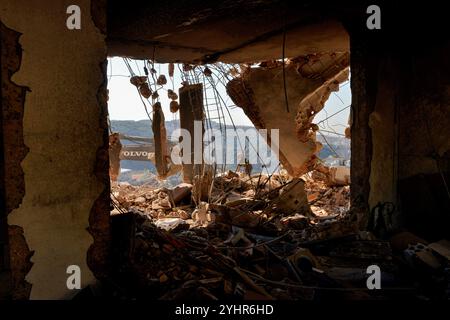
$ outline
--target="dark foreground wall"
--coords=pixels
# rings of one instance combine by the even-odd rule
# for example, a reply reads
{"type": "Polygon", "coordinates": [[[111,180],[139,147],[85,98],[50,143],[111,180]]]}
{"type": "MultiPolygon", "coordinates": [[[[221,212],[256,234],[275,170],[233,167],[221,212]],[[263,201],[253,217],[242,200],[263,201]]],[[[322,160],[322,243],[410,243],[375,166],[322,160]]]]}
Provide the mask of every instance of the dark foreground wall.
{"type": "Polygon", "coordinates": [[[448,235],[450,223],[450,196],[448,192],[449,177],[450,133],[449,119],[450,115],[450,48],[446,25],[445,13],[435,6],[396,7],[386,6],[382,8],[382,30],[368,30],[360,27],[362,19],[348,19],[346,24],[350,34],[351,56],[353,125],[352,130],[352,202],[358,214],[360,225],[366,226],[370,211],[379,203],[393,202],[397,208],[392,221],[398,227],[405,227],[424,237],[435,239],[448,235]]]}
{"type": "Polygon", "coordinates": [[[8,243],[2,243],[2,257],[10,266],[0,268],[0,274],[3,278],[2,268],[11,271],[9,277],[0,283],[8,295],[14,298],[51,299],[71,298],[76,292],[67,289],[66,282],[68,275],[65,270],[72,264],[81,268],[81,283],[83,287],[94,281],[94,275],[101,277],[106,270],[109,240],[109,188],[108,165],[108,135],[106,117],[106,47],[105,40],[106,10],[98,7],[103,1],[76,1],[81,9],[81,30],[69,30],[66,25],[68,1],[60,1],[45,5],[41,2],[5,0],[0,3],[1,21],[2,53],[1,67],[2,75],[2,126],[4,162],[0,162],[4,174],[3,181],[6,207],[1,214],[0,234],[3,241],[6,231],[4,218],[7,213],[8,243]]]}

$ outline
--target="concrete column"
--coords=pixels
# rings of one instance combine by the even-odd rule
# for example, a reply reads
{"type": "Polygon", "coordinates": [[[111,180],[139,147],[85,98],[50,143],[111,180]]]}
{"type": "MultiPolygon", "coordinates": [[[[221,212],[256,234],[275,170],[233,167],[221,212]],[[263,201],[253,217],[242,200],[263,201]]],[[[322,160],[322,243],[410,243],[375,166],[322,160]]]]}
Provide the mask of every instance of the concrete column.
{"type": "Polygon", "coordinates": [[[120,173],[120,155],[122,147],[122,145],[120,141],[119,133],[114,133],[109,136],[109,150],[110,168],[109,172],[111,180],[112,181],[116,182],[120,173]]]}
{"type": "Polygon", "coordinates": [[[161,108],[161,104],[158,102],[153,105],[153,114],[152,129],[154,137],[155,149],[155,163],[158,175],[161,178],[166,178],[168,171],[168,163],[167,159],[168,155],[167,144],[167,135],[165,125],[165,119],[164,114],[161,108]]]}
{"type": "Polygon", "coordinates": [[[179,89],[180,105],[180,127],[188,131],[191,136],[191,149],[190,164],[183,164],[183,180],[188,183],[192,183],[195,176],[201,174],[202,164],[194,164],[195,157],[194,152],[196,145],[199,150],[203,152],[202,137],[195,137],[194,133],[195,129],[195,121],[201,121],[201,131],[203,136],[204,129],[203,122],[204,118],[203,105],[203,88],[202,84],[195,84],[191,85],[185,85],[179,89]],[[200,148],[198,147],[198,143],[200,143],[200,148]]]}

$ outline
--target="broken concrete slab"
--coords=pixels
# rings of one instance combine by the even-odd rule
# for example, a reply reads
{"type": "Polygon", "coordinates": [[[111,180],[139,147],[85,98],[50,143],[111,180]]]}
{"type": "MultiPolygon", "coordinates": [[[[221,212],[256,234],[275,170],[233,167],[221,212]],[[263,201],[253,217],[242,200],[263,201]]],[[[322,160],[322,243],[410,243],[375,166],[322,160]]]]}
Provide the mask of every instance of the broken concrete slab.
{"type": "Polygon", "coordinates": [[[293,216],[289,216],[287,217],[281,218],[280,223],[287,229],[301,230],[309,226],[310,220],[306,216],[298,214],[294,214],[293,216]]]}
{"type": "Polygon", "coordinates": [[[335,167],[330,167],[329,184],[331,186],[343,186],[350,185],[350,167],[344,166],[333,166],[335,167]]]}
{"type": "Polygon", "coordinates": [[[429,244],[428,247],[439,255],[445,258],[449,261],[450,261],[450,241],[446,240],[440,240],[440,241],[429,244]]]}
{"type": "Polygon", "coordinates": [[[173,200],[175,204],[178,204],[183,200],[191,196],[193,185],[188,183],[182,183],[171,189],[171,195],[173,200]]]}
{"type": "Polygon", "coordinates": [[[167,231],[176,231],[185,230],[189,228],[189,226],[183,219],[179,218],[161,218],[163,219],[159,219],[155,222],[155,226],[159,228],[163,229],[167,231]]]}
{"type": "Polygon", "coordinates": [[[268,144],[272,144],[271,129],[279,130],[279,139],[273,141],[279,144],[280,161],[292,176],[298,176],[313,169],[316,162],[316,154],[320,149],[320,145],[316,141],[312,123],[314,117],[323,107],[330,94],[339,89],[339,83],[348,79],[349,53],[328,53],[299,57],[290,61],[283,67],[282,62],[266,68],[248,68],[238,77],[230,81],[227,85],[227,92],[235,104],[243,109],[257,129],[268,129],[268,144]]]}
{"type": "Polygon", "coordinates": [[[415,268],[419,268],[425,266],[432,269],[438,269],[442,266],[438,259],[434,256],[431,249],[427,245],[420,243],[413,245],[409,245],[407,249],[403,253],[406,260],[407,260],[411,267],[415,268]]]}
{"type": "Polygon", "coordinates": [[[402,231],[394,235],[390,238],[391,248],[392,246],[393,250],[402,251],[406,249],[411,245],[415,245],[419,243],[427,244],[426,240],[423,239],[410,232],[406,231],[402,231]]]}
{"type": "Polygon", "coordinates": [[[160,191],[156,199],[152,201],[151,206],[153,210],[157,210],[161,209],[164,210],[169,209],[172,207],[168,194],[164,192],[160,191]]]}
{"type": "Polygon", "coordinates": [[[295,178],[281,190],[279,198],[276,201],[276,211],[281,213],[285,215],[296,213],[302,214],[306,216],[312,216],[311,210],[309,206],[307,196],[305,190],[305,181],[300,178],[295,178]]]}

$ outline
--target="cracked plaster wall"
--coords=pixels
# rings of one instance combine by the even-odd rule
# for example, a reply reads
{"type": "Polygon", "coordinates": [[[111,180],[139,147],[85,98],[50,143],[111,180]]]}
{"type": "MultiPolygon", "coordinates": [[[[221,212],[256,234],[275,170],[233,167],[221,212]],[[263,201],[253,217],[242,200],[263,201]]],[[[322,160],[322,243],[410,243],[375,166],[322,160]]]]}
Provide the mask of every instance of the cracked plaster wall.
{"type": "Polygon", "coordinates": [[[97,152],[105,145],[105,128],[102,121],[105,106],[99,102],[99,90],[103,90],[104,80],[102,65],[106,58],[105,37],[92,21],[90,0],[76,1],[81,9],[81,30],[67,30],[66,25],[66,8],[73,3],[69,1],[52,1],[51,5],[45,5],[40,1],[3,0],[0,5],[0,19],[8,27],[22,34],[19,41],[23,50],[21,68],[11,78],[15,83],[30,88],[24,104],[23,133],[25,145],[29,148],[29,152],[21,164],[24,172],[25,182],[25,195],[19,208],[12,211],[8,218],[8,224],[23,227],[25,238],[31,250],[35,252],[32,258],[33,267],[25,278],[32,286],[30,299],[54,299],[69,298],[77,292],[66,289],[66,268],[73,264],[81,266],[82,287],[95,280],[87,265],[87,251],[94,241],[88,230],[90,214],[94,204],[108,187],[95,174],[97,159],[103,155],[97,152]]]}

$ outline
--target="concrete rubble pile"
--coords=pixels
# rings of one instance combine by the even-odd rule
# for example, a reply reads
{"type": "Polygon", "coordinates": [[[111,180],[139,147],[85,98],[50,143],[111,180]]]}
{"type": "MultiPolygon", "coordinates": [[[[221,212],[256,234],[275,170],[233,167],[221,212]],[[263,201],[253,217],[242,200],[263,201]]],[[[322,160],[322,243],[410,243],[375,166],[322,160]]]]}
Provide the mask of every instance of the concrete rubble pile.
{"type": "Polygon", "coordinates": [[[242,300],[292,299],[317,300],[341,298],[346,299],[378,299],[409,296],[420,297],[430,293],[426,289],[429,284],[444,286],[439,294],[446,295],[450,244],[443,242],[429,245],[423,240],[400,233],[390,239],[378,239],[370,232],[356,230],[348,209],[349,193],[348,186],[330,187],[323,181],[313,179],[314,174],[301,178],[287,179],[283,175],[263,176],[229,172],[214,177],[208,202],[193,203],[192,185],[184,183],[172,188],[135,187],[124,184],[115,185],[112,192],[115,208],[112,213],[114,243],[116,243],[116,273],[109,283],[112,295],[118,298],[153,298],[165,300],[180,299],[200,301],[221,299],[242,300]],[[370,264],[378,266],[382,274],[382,287],[390,290],[367,290],[367,268],[370,264]],[[416,282],[416,273],[427,274],[430,269],[434,277],[423,278],[421,283],[416,282]]]}
{"type": "MultiPolygon", "coordinates": [[[[339,85],[349,78],[349,54],[341,53],[309,55],[291,59],[285,64],[278,61],[267,61],[255,66],[240,65],[240,70],[225,87],[232,101],[244,111],[258,129],[278,129],[279,137],[268,135],[268,145],[279,147],[279,158],[283,169],[274,175],[254,174],[247,170],[218,174],[200,165],[183,165],[183,183],[174,187],[132,186],[123,182],[112,186],[112,234],[114,247],[115,273],[109,283],[113,295],[120,298],[147,298],[167,300],[263,300],[286,299],[316,300],[339,299],[371,299],[448,297],[450,243],[443,241],[430,244],[403,230],[382,234],[378,225],[367,231],[360,231],[350,207],[350,168],[345,166],[327,167],[317,156],[322,146],[315,137],[319,128],[313,121],[316,114],[322,110],[331,93],[339,90],[339,85]],[[374,267],[381,272],[379,285],[390,290],[368,290],[369,269],[374,267]]],[[[180,126],[192,133],[192,120],[204,120],[202,101],[202,84],[185,84],[180,90],[180,126]]],[[[167,167],[164,161],[168,152],[161,149],[157,152],[161,157],[158,169],[159,176],[167,176],[167,167]]],[[[165,128],[159,128],[154,121],[153,131],[164,133],[155,140],[166,141],[165,128]]],[[[164,117],[161,113],[158,122],[161,127],[164,123],[164,117]]]]}
{"type": "Polygon", "coordinates": [[[338,185],[330,184],[326,176],[316,170],[312,172],[304,175],[305,183],[305,187],[308,197],[308,201],[314,214],[318,216],[327,216],[343,214],[350,209],[350,186],[346,185],[342,186],[338,185]]]}

